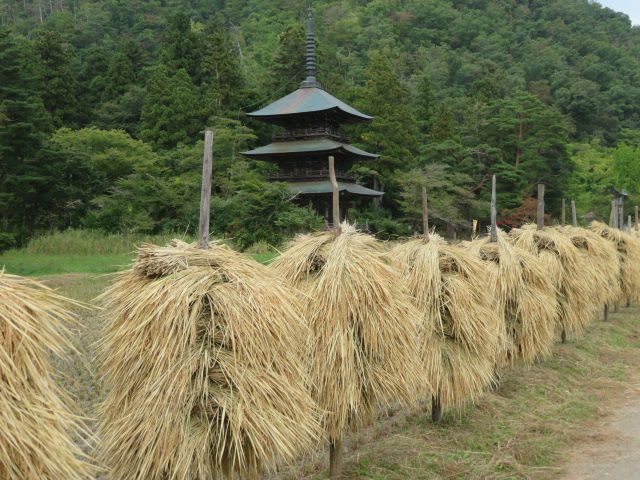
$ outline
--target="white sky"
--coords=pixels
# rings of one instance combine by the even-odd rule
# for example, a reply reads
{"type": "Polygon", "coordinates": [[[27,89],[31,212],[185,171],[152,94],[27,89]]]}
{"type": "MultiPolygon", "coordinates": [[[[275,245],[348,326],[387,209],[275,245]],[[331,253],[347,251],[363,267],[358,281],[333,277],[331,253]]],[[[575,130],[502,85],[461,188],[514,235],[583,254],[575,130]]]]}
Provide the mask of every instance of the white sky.
{"type": "Polygon", "coordinates": [[[597,0],[597,2],[604,6],[608,7],[614,10],[625,13],[630,17],[633,24],[636,25],[640,25],[640,0],[597,0]]]}

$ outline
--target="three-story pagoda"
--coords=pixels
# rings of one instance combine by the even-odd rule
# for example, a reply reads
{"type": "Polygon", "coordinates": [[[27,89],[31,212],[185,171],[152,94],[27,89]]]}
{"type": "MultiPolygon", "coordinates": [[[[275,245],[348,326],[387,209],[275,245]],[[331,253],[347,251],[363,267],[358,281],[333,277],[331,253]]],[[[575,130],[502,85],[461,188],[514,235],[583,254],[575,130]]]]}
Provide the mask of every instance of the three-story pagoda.
{"type": "Polygon", "coordinates": [[[332,187],[329,179],[328,156],[335,157],[336,173],[341,199],[341,218],[346,218],[346,208],[350,198],[358,197],[373,198],[382,196],[383,192],[376,191],[356,183],[354,175],[348,173],[355,161],[378,158],[377,156],[350,145],[348,138],[340,133],[339,129],[342,124],[369,121],[373,119],[341,101],[322,89],[316,78],[315,44],[312,15],[310,7],[307,22],[306,60],[307,77],[297,90],[261,109],[247,115],[284,128],[284,132],[273,135],[272,143],[243,153],[247,157],[274,163],[279,169],[269,180],[286,182],[291,190],[295,192],[300,203],[309,204],[329,221],[331,217],[331,203],[332,187]]]}

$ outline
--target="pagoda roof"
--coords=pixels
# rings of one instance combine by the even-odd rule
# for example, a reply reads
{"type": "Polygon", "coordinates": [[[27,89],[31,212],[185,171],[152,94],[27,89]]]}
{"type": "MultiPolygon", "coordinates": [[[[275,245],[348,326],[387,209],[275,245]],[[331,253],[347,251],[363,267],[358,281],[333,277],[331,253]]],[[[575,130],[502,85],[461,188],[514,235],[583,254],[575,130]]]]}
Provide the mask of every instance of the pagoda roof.
{"type": "Polygon", "coordinates": [[[270,144],[248,151],[242,153],[247,156],[253,158],[260,158],[284,155],[317,154],[341,154],[355,157],[372,159],[378,157],[378,155],[367,152],[351,145],[326,138],[313,138],[315,139],[274,142],[270,144]]]}
{"type": "Polygon", "coordinates": [[[374,118],[364,114],[333,96],[321,88],[315,87],[303,87],[287,95],[259,110],[249,113],[249,116],[263,120],[277,120],[286,117],[305,114],[335,111],[343,116],[345,121],[368,121],[374,118]]]}
{"type": "MultiPolygon", "coordinates": [[[[332,193],[332,188],[331,181],[325,181],[301,182],[289,183],[287,184],[289,188],[295,192],[303,194],[327,194],[332,193]]],[[[338,182],[338,186],[339,192],[347,192],[356,195],[378,197],[384,195],[384,192],[377,191],[354,183],[342,182],[338,182]]]]}

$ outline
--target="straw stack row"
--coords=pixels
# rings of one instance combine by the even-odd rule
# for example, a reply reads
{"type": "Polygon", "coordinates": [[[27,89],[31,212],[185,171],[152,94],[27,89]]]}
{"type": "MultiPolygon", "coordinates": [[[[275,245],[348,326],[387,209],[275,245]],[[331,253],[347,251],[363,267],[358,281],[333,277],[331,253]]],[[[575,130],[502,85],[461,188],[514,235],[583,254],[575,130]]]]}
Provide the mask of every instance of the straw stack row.
{"type": "MultiPolygon", "coordinates": [[[[344,223],[339,230],[300,236],[267,268],[216,242],[205,251],[176,240],[167,246],[142,245],[133,269],[123,272],[102,298],[107,318],[102,344],[105,399],[101,409],[97,456],[109,479],[168,479],[255,478],[329,442],[333,477],[339,476],[343,438],[347,433],[371,423],[382,408],[400,406],[411,409],[432,397],[434,409],[448,409],[476,399],[497,382],[502,370],[517,364],[530,364],[551,355],[554,341],[578,338],[606,304],[640,299],[640,238],[595,222],[590,229],[559,227],[537,230],[531,225],[498,234],[496,243],[484,238],[452,245],[433,232],[390,247],[344,223]]],[[[54,293],[39,287],[48,297],[35,307],[23,299],[0,315],[0,378],[2,382],[0,418],[0,444],[10,446],[0,459],[0,478],[87,478],[92,474],[74,443],[80,427],[67,408],[68,399],[52,384],[46,350],[57,351],[63,317],[54,293]],[[51,438],[35,437],[28,413],[42,399],[55,407],[48,412],[51,438]],[[18,424],[26,433],[16,437],[5,427],[18,424]],[[57,449],[43,448],[43,442],[55,443],[57,449]],[[14,407],[22,413],[8,417],[14,407]]],[[[1,294],[11,299],[11,288],[1,294]]]]}

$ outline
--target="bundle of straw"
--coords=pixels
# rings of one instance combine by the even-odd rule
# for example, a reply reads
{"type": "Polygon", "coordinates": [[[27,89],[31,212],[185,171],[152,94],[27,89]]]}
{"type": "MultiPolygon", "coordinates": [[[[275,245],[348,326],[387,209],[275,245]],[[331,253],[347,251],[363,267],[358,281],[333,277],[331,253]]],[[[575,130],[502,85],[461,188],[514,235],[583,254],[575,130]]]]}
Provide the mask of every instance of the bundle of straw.
{"type": "Polygon", "coordinates": [[[493,382],[495,362],[504,341],[504,327],[498,314],[491,304],[491,296],[485,280],[482,265],[479,259],[461,247],[447,244],[439,235],[431,234],[429,239],[413,239],[392,249],[390,254],[401,270],[402,275],[416,305],[420,330],[420,344],[425,382],[432,386],[434,395],[443,408],[452,407],[475,398],[493,382]]]}
{"type": "Polygon", "coordinates": [[[203,479],[257,475],[260,470],[294,458],[303,450],[314,447],[320,434],[315,406],[307,391],[305,367],[309,334],[298,314],[297,299],[281,285],[267,268],[217,243],[204,251],[175,240],[170,247],[141,246],[135,268],[124,273],[103,296],[110,319],[104,334],[103,354],[107,396],[102,408],[103,459],[114,478],[139,479],[203,479]]]}
{"type": "Polygon", "coordinates": [[[538,359],[550,356],[555,336],[555,324],[558,308],[555,289],[536,257],[526,251],[511,244],[506,234],[499,230],[497,242],[491,242],[488,237],[465,244],[470,251],[482,260],[488,277],[485,287],[494,294],[493,307],[504,320],[507,342],[500,362],[501,366],[514,364],[519,361],[529,364],[538,359]]]}
{"type": "Polygon", "coordinates": [[[579,262],[583,272],[583,279],[591,290],[591,297],[596,304],[608,304],[617,301],[621,296],[620,271],[620,259],[614,244],[592,231],[587,229],[569,226],[559,228],[561,233],[567,236],[579,251],[580,258],[579,262]]]}
{"type": "Polygon", "coordinates": [[[585,280],[579,252],[570,239],[555,229],[549,228],[542,230],[536,230],[536,225],[526,225],[519,229],[514,229],[509,233],[515,245],[536,255],[544,271],[556,289],[559,308],[557,319],[557,326],[563,331],[563,336],[575,337],[581,334],[593,316],[599,305],[592,296],[591,282],[585,280]]]}
{"type": "Polygon", "coordinates": [[[41,284],[34,281],[0,272],[0,478],[10,480],[39,479],[68,479],[72,480],[90,478],[92,470],[77,443],[89,437],[78,416],[72,413],[70,399],[57,385],[51,370],[50,355],[62,356],[67,348],[71,348],[65,323],[73,321],[71,315],[67,309],[72,303],[41,284]]]}
{"type": "Polygon", "coordinates": [[[377,241],[372,237],[359,233],[351,226],[345,223],[340,234],[325,232],[298,237],[273,264],[273,268],[288,282],[299,289],[304,297],[304,315],[312,330],[313,346],[311,369],[312,395],[325,413],[323,425],[330,442],[338,442],[348,430],[357,428],[370,421],[376,405],[389,405],[397,401],[409,404],[414,402],[419,380],[416,332],[411,301],[396,271],[390,266],[377,241]]]}
{"type": "Polygon", "coordinates": [[[618,229],[612,228],[603,223],[594,221],[591,225],[591,230],[597,234],[613,243],[617,250],[620,261],[619,277],[621,292],[621,296],[618,300],[625,298],[630,301],[636,301],[640,300],[640,240],[629,234],[618,229]]]}

